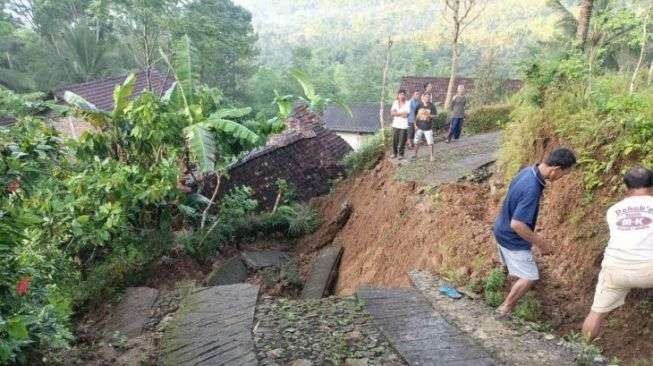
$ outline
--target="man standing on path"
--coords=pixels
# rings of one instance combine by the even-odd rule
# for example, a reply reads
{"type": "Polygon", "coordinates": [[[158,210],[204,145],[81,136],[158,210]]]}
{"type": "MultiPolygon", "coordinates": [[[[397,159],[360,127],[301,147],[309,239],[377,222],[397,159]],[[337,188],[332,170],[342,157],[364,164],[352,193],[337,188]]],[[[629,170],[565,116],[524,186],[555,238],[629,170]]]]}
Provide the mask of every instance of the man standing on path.
{"type": "Polygon", "coordinates": [[[515,307],[518,301],[535,283],[539,278],[539,273],[537,265],[534,260],[531,248],[533,244],[538,248],[541,254],[547,254],[550,249],[549,244],[539,235],[534,232],[539,211],[540,201],[547,180],[551,182],[555,181],[567,174],[576,163],[576,157],[570,149],[560,148],[553,151],[543,163],[524,168],[511,182],[499,215],[494,224],[493,232],[499,246],[499,255],[503,264],[507,266],[509,274],[518,278],[512,287],[508,296],[497,310],[503,316],[509,315],[515,307]]]}
{"type": "Polygon", "coordinates": [[[403,158],[407,134],[408,122],[407,118],[410,112],[409,104],[406,99],[406,90],[399,90],[397,97],[391,108],[391,115],[393,118],[392,124],[393,132],[393,151],[392,158],[403,158]]]}
{"type": "Polygon", "coordinates": [[[653,288],[653,171],[643,168],[634,168],[628,172],[624,179],[626,189],[625,198],[608,209],[606,216],[610,232],[610,238],[605,251],[601,269],[596,287],[593,304],[590,311],[583,324],[583,334],[592,339],[596,338],[601,332],[605,319],[610,312],[624,304],[627,294],[634,288],[653,288]]]}
{"type": "Polygon", "coordinates": [[[447,138],[447,142],[451,142],[452,138],[457,141],[460,137],[462,130],[463,121],[465,116],[465,111],[467,100],[465,93],[465,88],[463,84],[459,84],[457,88],[457,93],[452,99],[450,108],[452,115],[451,115],[449,132],[447,138]]]}
{"type": "Polygon", "coordinates": [[[410,100],[410,112],[408,116],[408,120],[407,139],[408,145],[411,150],[414,146],[413,141],[415,133],[415,123],[417,112],[420,102],[420,91],[414,91],[410,100]]]}
{"type": "Polygon", "coordinates": [[[435,106],[431,101],[431,95],[428,93],[424,93],[421,98],[421,101],[418,107],[418,117],[416,121],[416,132],[414,138],[415,153],[413,158],[416,160],[418,156],[418,152],[422,137],[425,139],[427,144],[430,148],[430,161],[434,161],[434,134],[433,130],[434,120],[437,114],[437,110],[435,106]]]}

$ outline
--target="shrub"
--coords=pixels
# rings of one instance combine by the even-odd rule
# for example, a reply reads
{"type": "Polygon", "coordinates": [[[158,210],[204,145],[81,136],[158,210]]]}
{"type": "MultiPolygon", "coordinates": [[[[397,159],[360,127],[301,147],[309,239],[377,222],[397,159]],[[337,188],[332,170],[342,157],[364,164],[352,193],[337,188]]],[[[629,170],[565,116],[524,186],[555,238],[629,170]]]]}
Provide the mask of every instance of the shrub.
{"type": "Polygon", "coordinates": [[[533,293],[529,293],[521,299],[514,312],[515,316],[523,320],[533,322],[537,321],[540,317],[542,313],[542,306],[541,302],[533,293]]]}
{"type": "Polygon", "coordinates": [[[489,305],[493,307],[498,307],[503,302],[505,295],[504,289],[506,281],[506,276],[502,269],[498,268],[491,269],[491,271],[485,281],[484,292],[485,301],[489,305]]]}
{"type": "Polygon", "coordinates": [[[499,129],[509,121],[512,110],[512,106],[505,104],[499,104],[501,105],[484,106],[470,112],[464,125],[466,132],[472,134],[487,132],[499,129]]]}
{"type": "Polygon", "coordinates": [[[448,111],[439,109],[436,117],[434,121],[434,125],[433,127],[434,131],[442,131],[448,129],[449,125],[449,115],[448,111]]]}
{"type": "Polygon", "coordinates": [[[351,152],[344,157],[342,161],[348,172],[350,173],[367,170],[375,166],[380,159],[384,156],[385,148],[384,139],[388,140],[390,133],[390,129],[385,129],[387,135],[383,136],[380,132],[366,139],[358,150],[351,152]]]}

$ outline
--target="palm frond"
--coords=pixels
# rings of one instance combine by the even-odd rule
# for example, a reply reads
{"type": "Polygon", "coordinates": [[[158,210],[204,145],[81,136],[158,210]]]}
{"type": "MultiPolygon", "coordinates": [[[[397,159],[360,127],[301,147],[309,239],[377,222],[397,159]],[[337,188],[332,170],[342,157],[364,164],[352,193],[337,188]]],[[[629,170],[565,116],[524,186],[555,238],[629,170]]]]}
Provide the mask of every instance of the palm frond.
{"type": "Polygon", "coordinates": [[[294,68],[290,70],[290,74],[299,82],[302,88],[307,99],[311,100],[315,98],[316,94],[315,88],[308,75],[304,71],[294,68]]]}
{"type": "Polygon", "coordinates": [[[184,133],[186,138],[187,144],[193,158],[194,158],[198,165],[200,172],[204,172],[213,171],[215,164],[215,159],[216,149],[213,135],[209,129],[209,125],[205,123],[196,123],[185,128],[184,133]]]}
{"type": "Polygon", "coordinates": [[[116,85],[113,96],[114,100],[114,107],[112,113],[112,119],[116,120],[120,118],[123,114],[124,110],[127,105],[132,94],[136,79],[135,74],[130,74],[125,80],[122,85],[116,85]]]}
{"type": "Polygon", "coordinates": [[[574,37],[577,29],[578,21],[571,11],[559,0],[547,0],[546,4],[550,8],[555,12],[558,17],[556,24],[563,32],[566,36],[570,37],[574,37]]]}
{"type": "Polygon", "coordinates": [[[259,138],[258,135],[245,126],[233,121],[227,119],[221,118],[217,113],[213,114],[205,121],[203,123],[208,125],[217,130],[228,134],[242,141],[247,142],[251,144],[256,144],[259,138]]]}

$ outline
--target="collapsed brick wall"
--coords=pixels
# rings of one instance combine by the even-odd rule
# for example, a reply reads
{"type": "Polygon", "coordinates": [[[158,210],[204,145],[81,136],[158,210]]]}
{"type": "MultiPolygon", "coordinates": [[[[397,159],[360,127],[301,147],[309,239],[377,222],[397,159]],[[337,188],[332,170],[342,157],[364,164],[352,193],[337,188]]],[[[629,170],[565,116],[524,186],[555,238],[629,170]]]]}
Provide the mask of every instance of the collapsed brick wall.
{"type": "MultiPolygon", "coordinates": [[[[287,122],[287,129],[283,133],[271,137],[268,145],[252,152],[229,170],[229,177],[220,184],[220,197],[232,189],[241,186],[250,186],[254,191],[254,198],[259,201],[259,209],[269,209],[273,208],[277,193],[276,181],[283,178],[294,190],[298,199],[302,201],[327,193],[330,188],[329,181],[344,176],[344,168],[340,163],[343,157],[353,149],[334,132],[323,127],[319,117],[304,106],[298,106],[287,122]]],[[[213,182],[204,189],[203,194],[210,197],[215,186],[213,182]]]]}
{"type": "Polygon", "coordinates": [[[269,209],[273,207],[277,194],[276,180],[285,179],[294,190],[299,200],[303,201],[327,193],[329,189],[329,181],[343,175],[345,171],[339,162],[345,154],[351,150],[344,140],[330,131],[323,129],[316,137],[303,139],[289,145],[278,148],[244,163],[231,170],[229,180],[225,182],[223,191],[227,192],[233,188],[240,186],[249,186],[253,188],[255,197],[259,202],[260,208],[269,209]]]}

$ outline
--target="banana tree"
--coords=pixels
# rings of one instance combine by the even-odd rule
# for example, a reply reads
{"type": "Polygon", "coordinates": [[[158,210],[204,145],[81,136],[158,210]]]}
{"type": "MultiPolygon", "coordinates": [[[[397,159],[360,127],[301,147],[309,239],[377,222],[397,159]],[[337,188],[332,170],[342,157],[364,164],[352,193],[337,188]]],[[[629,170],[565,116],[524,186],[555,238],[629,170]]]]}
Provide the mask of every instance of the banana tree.
{"type": "Polygon", "coordinates": [[[257,135],[245,126],[233,120],[243,117],[251,113],[251,108],[234,108],[220,109],[214,112],[210,112],[200,96],[199,68],[196,63],[196,51],[188,36],[183,36],[174,46],[172,59],[161,50],[162,58],[177,81],[173,85],[165,94],[164,99],[173,109],[177,110],[184,120],[186,125],[183,129],[188,152],[197,164],[199,172],[204,173],[214,170],[218,156],[220,142],[216,137],[216,132],[221,132],[240,141],[253,145],[257,143],[259,139],[257,135]]]}
{"type": "Polygon", "coordinates": [[[307,104],[310,110],[321,115],[324,111],[327,105],[331,104],[335,104],[337,105],[350,116],[352,115],[350,108],[340,99],[335,97],[333,98],[326,97],[317,93],[313,84],[309,76],[303,71],[296,68],[290,69],[290,75],[294,77],[301,86],[304,93],[304,97],[298,97],[298,99],[307,104]]]}

